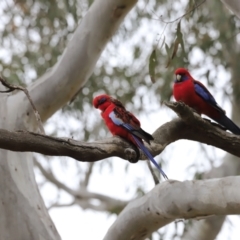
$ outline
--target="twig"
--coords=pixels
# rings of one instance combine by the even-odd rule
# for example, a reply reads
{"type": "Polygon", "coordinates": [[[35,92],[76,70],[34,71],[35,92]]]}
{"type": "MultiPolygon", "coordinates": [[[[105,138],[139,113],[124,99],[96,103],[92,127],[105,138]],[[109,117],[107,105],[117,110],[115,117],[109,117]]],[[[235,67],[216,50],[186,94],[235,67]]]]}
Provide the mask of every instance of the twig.
{"type": "Polygon", "coordinates": [[[62,204],[57,202],[53,203],[49,206],[48,205],[48,209],[47,207],[48,211],[53,208],[67,207],[74,206],[72,205],[76,204],[75,200],[69,203],[64,203],[62,204]]]}
{"type": "MultiPolygon", "coordinates": [[[[44,168],[41,164],[41,163],[34,159],[34,163],[37,168],[39,169],[46,179],[52,183],[58,188],[65,191],[66,192],[71,195],[74,199],[73,203],[71,204],[77,204],[84,209],[92,209],[98,211],[106,211],[114,213],[118,213],[130,202],[113,198],[102,194],[91,192],[85,189],[74,190],[69,187],[62,182],[58,180],[55,176],[44,168]],[[89,200],[93,200],[91,199],[96,199],[100,201],[101,202],[97,205],[94,204],[89,200]]],[[[59,207],[59,205],[57,202],[51,206],[49,207],[59,207]]]]}
{"type": "Polygon", "coordinates": [[[154,172],[154,171],[151,165],[150,161],[146,161],[149,169],[154,181],[155,185],[159,184],[160,182],[158,178],[154,172]]]}
{"type": "Polygon", "coordinates": [[[199,7],[205,2],[207,1],[205,0],[204,0],[198,4],[194,4],[196,5],[189,10],[179,17],[173,20],[169,21],[164,21],[162,18],[162,16],[160,16],[162,22],[166,24],[173,23],[179,20],[180,20],[193,11],[199,7]]]}
{"type": "Polygon", "coordinates": [[[34,112],[34,114],[38,123],[38,125],[40,133],[45,134],[45,133],[41,119],[41,118],[31,98],[27,89],[27,88],[22,87],[20,86],[16,86],[9,83],[4,79],[1,77],[0,76],[0,81],[2,84],[4,86],[8,88],[8,90],[4,91],[0,91],[0,93],[7,93],[11,92],[15,90],[18,90],[23,91],[29,100],[34,112]]]}
{"type": "Polygon", "coordinates": [[[94,164],[94,162],[90,162],[88,166],[88,168],[85,174],[85,177],[83,181],[81,181],[80,186],[82,187],[87,188],[87,187],[89,183],[89,182],[92,172],[94,164]]]}

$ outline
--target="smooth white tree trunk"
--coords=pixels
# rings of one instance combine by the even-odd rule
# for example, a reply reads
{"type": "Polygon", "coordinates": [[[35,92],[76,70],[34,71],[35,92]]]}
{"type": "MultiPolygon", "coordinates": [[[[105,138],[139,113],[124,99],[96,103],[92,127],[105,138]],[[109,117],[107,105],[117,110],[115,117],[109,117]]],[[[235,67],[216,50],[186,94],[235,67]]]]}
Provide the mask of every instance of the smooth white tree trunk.
{"type": "MultiPolygon", "coordinates": [[[[35,82],[29,89],[30,95],[44,122],[50,116],[70,100],[87,80],[93,71],[95,65],[101,53],[109,40],[115,32],[126,15],[135,4],[137,0],[95,0],[88,12],[76,30],[74,35],[58,64],[49,72],[35,82]]],[[[42,240],[61,239],[54,225],[47,212],[35,181],[33,170],[32,153],[17,153],[4,150],[0,150],[0,239],[18,240],[16,239],[29,240],[40,239],[42,240]]],[[[1,103],[0,108],[1,117],[0,122],[0,128],[11,130],[21,130],[36,131],[38,128],[32,109],[28,100],[22,92],[15,92],[12,94],[1,94],[0,99],[1,103]]]]}
{"type": "MultiPolygon", "coordinates": [[[[196,221],[192,223],[191,227],[189,227],[187,231],[183,234],[182,239],[186,240],[190,240],[193,239],[193,235],[196,239],[213,240],[214,240],[220,231],[225,220],[225,216],[214,216],[202,221],[196,221]]],[[[229,154],[228,154],[224,157],[222,165],[216,168],[214,168],[208,173],[204,175],[204,177],[209,178],[220,178],[228,176],[232,176],[239,175],[240,166],[240,162],[239,158],[229,154]]]]}
{"type": "MultiPolygon", "coordinates": [[[[235,190],[240,188],[240,177],[226,177],[226,178],[206,180],[190,181],[181,182],[172,180],[166,181],[156,186],[154,189],[144,196],[136,200],[133,200],[120,214],[115,222],[110,228],[105,236],[104,240],[113,240],[132,239],[143,240],[147,237],[154,231],[177,219],[189,219],[193,218],[197,220],[214,215],[220,216],[230,214],[240,214],[239,201],[240,203],[240,192],[235,190]]],[[[202,239],[195,235],[195,239],[202,239]]]]}

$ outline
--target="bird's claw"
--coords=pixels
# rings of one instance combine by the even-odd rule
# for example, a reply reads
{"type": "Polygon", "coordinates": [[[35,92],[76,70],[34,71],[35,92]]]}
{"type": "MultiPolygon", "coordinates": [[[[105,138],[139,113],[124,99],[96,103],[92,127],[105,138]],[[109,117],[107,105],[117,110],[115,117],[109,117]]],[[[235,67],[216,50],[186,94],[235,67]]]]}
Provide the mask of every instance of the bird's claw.
{"type": "Polygon", "coordinates": [[[208,122],[212,125],[221,129],[225,131],[228,129],[223,126],[217,123],[213,122],[209,119],[204,118],[202,119],[208,122]]]}

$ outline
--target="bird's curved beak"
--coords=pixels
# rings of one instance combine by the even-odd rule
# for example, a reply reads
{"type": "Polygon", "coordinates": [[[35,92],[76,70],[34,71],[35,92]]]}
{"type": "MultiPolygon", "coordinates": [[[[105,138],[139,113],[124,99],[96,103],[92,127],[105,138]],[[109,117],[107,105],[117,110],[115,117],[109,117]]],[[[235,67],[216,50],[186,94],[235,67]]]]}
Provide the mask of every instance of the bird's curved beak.
{"type": "Polygon", "coordinates": [[[177,74],[176,76],[176,80],[179,81],[181,80],[181,75],[177,74]]]}

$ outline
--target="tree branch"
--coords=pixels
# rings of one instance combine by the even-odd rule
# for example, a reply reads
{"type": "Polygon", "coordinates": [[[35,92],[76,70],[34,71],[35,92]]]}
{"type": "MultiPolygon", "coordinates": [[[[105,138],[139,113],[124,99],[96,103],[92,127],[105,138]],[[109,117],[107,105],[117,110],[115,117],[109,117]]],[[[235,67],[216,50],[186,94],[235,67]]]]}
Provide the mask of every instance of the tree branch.
{"type": "Polygon", "coordinates": [[[6,130],[0,129],[0,148],[9,150],[13,151],[26,152],[35,152],[51,156],[66,156],[71,157],[79,161],[86,162],[93,162],[104,159],[109,157],[116,156],[126,159],[131,160],[134,156],[136,159],[136,153],[131,149],[131,145],[118,137],[109,138],[93,142],[80,142],[72,139],[60,138],[53,137],[31,132],[23,131],[11,132],[6,130]]]}
{"type": "Polygon", "coordinates": [[[95,0],[75,31],[72,38],[59,61],[50,71],[45,74],[32,85],[29,87],[29,91],[38,110],[44,122],[47,119],[55,112],[73,98],[77,94],[79,90],[86,82],[93,72],[95,65],[106,45],[116,31],[126,15],[132,8],[136,4],[137,0],[95,0]]]}
{"type": "MultiPolygon", "coordinates": [[[[187,226],[181,238],[181,239],[186,240],[199,239],[210,240],[215,240],[218,234],[221,230],[225,219],[225,216],[214,216],[206,219],[202,221],[192,221],[191,226],[187,226]]],[[[203,174],[202,177],[203,179],[212,178],[220,178],[228,176],[232,176],[239,175],[240,171],[240,163],[239,158],[230,154],[225,154],[227,155],[223,158],[223,162],[220,166],[211,168],[212,169],[208,172],[203,174]]]]}
{"type": "MultiPolygon", "coordinates": [[[[93,162],[110,157],[115,156],[132,161],[136,158],[137,154],[129,143],[118,137],[114,137],[96,141],[94,142],[81,142],[71,139],[59,138],[43,135],[37,133],[20,131],[16,132],[11,132],[6,130],[0,129],[0,148],[1,148],[13,151],[28,152],[35,152],[52,156],[68,156],[83,162],[93,162]]],[[[182,139],[187,139],[196,141],[211,145],[221,149],[234,155],[240,157],[240,136],[235,135],[224,131],[218,127],[203,119],[192,111],[189,107],[182,103],[175,102],[173,103],[166,103],[168,107],[172,108],[181,118],[175,119],[164,124],[153,133],[154,139],[150,146],[146,144],[154,156],[159,155],[164,149],[167,146],[173,142],[182,139]]],[[[139,159],[146,159],[142,152],[139,159]]]]}
{"type": "Polygon", "coordinates": [[[9,83],[4,79],[1,76],[0,78],[0,82],[9,90],[4,91],[0,91],[0,93],[7,93],[12,92],[16,90],[19,90],[24,92],[27,97],[34,112],[35,117],[38,124],[39,132],[43,134],[45,134],[45,133],[41,119],[41,118],[33,102],[27,89],[21,86],[16,86],[9,83]]]}
{"type": "MultiPolygon", "coordinates": [[[[124,207],[130,202],[113,198],[102,194],[91,192],[89,192],[86,188],[82,188],[78,190],[74,190],[70,188],[66,185],[57,179],[52,173],[48,171],[47,171],[35,158],[34,163],[38,168],[47,180],[54,184],[56,187],[65,191],[69,194],[74,198],[74,201],[70,203],[71,205],[76,204],[78,204],[81,208],[86,209],[92,209],[98,211],[102,211],[106,212],[117,213],[121,212],[124,207]],[[93,200],[97,200],[100,202],[96,203],[92,203],[91,201],[93,200]]],[[[63,204],[54,203],[54,204],[50,206],[51,208],[56,207],[63,204]]]]}
{"type": "Polygon", "coordinates": [[[221,0],[227,8],[231,11],[239,18],[240,18],[240,2],[237,0],[221,0]]]}
{"type": "Polygon", "coordinates": [[[240,177],[225,177],[227,178],[193,181],[186,181],[182,182],[170,180],[164,182],[158,185],[150,192],[144,196],[129,203],[125,209],[120,214],[116,221],[110,228],[105,236],[104,240],[109,240],[134,239],[143,240],[147,237],[154,231],[177,219],[183,218],[188,219],[194,218],[199,219],[214,215],[219,215],[240,214],[239,201],[240,203],[240,192],[235,190],[240,188],[240,177]]]}
{"type": "Polygon", "coordinates": [[[81,181],[80,182],[80,187],[85,188],[87,188],[89,183],[90,177],[92,176],[93,166],[94,166],[94,162],[90,162],[88,166],[88,169],[86,170],[84,179],[81,181]]]}
{"type": "Polygon", "coordinates": [[[207,144],[219,148],[236,156],[240,157],[240,150],[238,149],[240,146],[240,136],[227,132],[222,130],[220,126],[214,123],[210,123],[210,121],[206,121],[197,114],[193,112],[191,108],[181,102],[165,102],[165,106],[166,105],[177,113],[180,119],[175,119],[169,122],[164,124],[156,130],[153,134],[154,142],[151,146],[152,153],[155,155],[159,154],[160,146],[162,146],[162,150],[171,143],[181,139],[191,140],[207,144]]]}

